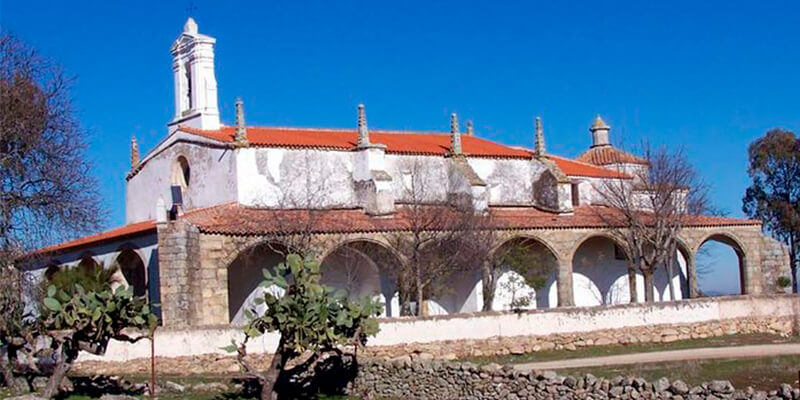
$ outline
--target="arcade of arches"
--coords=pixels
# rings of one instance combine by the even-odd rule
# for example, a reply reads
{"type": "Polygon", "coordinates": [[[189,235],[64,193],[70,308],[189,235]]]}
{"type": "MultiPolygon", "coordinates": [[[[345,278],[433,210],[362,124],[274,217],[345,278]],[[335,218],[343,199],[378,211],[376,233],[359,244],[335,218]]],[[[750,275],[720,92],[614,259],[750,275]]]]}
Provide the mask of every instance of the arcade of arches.
{"type": "MultiPolygon", "coordinates": [[[[622,304],[630,302],[630,282],[636,282],[638,301],[644,301],[644,281],[640,273],[629,273],[627,260],[617,244],[601,229],[534,229],[509,231],[497,252],[510,247],[523,254],[516,262],[500,259],[496,269],[491,310],[547,308],[554,307],[622,304]],[[536,270],[535,279],[528,275],[536,270]]],[[[162,292],[165,323],[186,326],[243,324],[243,309],[253,306],[253,301],[261,292],[262,269],[273,267],[282,260],[282,252],[266,242],[267,237],[197,233],[197,246],[185,245],[174,250],[180,257],[159,260],[162,272],[176,269],[187,271],[191,289],[183,293],[184,303],[177,302],[173,292],[162,292]]],[[[686,229],[681,238],[681,245],[670,268],[659,266],[654,278],[655,301],[669,301],[701,296],[697,280],[706,278],[696,271],[696,255],[705,242],[714,241],[731,246],[739,256],[738,271],[730,271],[741,276],[743,294],[774,293],[781,289],[776,286],[777,277],[787,274],[783,260],[785,250],[775,241],[762,235],[757,224],[725,227],[702,227],[686,229]]],[[[352,297],[370,296],[384,304],[383,317],[400,317],[400,292],[395,274],[404,257],[392,252],[378,233],[321,234],[314,238],[314,248],[319,249],[323,283],[346,291],[352,297]]],[[[428,315],[474,312],[484,309],[485,288],[482,271],[460,271],[449,278],[440,292],[425,301],[428,315]]],[[[169,275],[161,272],[168,282],[162,282],[162,287],[169,285],[169,275]]],[[[159,238],[159,249],[164,254],[164,241],[159,238]]]]}
{"type": "MultiPolygon", "coordinates": [[[[96,256],[90,253],[85,253],[73,267],[87,271],[92,271],[103,268],[118,268],[114,275],[112,275],[112,288],[122,285],[132,287],[134,295],[139,296],[147,295],[148,289],[147,272],[142,258],[134,248],[124,247],[111,259],[115,260],[108,266],[104,265],[98,261],[96,256]]],[[[61,268],[69,268],[69,266],[64,267],[60,267],[58,261],[53,261],[46,268],[44,275],[47,279],[51,279],[56,272],[61,268]]]]}

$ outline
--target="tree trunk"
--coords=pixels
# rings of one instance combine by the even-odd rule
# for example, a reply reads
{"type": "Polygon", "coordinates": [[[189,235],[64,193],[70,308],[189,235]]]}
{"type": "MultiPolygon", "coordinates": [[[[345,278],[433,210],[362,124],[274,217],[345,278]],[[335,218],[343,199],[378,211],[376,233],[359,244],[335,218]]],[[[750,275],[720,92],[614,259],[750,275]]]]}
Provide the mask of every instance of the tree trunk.
{"type": "Polygon", "coordinates": [[[629,262],[627,271],[628,277],[629,292],[630,298],[630,303],[638,303],[638,299],[637,280],[637,275],[635,265],[631,262],[629,262]]]}
{"type": "Polygon", "coordinates": [[[674,266],[674,254],[672,251],[666,258],[665,265],[666,263],[666,268],[668,284],[670,295],[670,300],[676,300],[676,293],[673,280],[674,266]]]}
{"type": "Polygon", "coordinates": [[[644,279],[645,298],[645,302],[649,303],[654,302],[654,290],[653,273],[653,269],[643,269],[642,272],[644,279]]]}
{"type": "Polygon", "coordinates": [[[789,252],[790,258],[790,269],[791,275],[792,293],[798,293],[797,274],[798,261],[797,258],[798,244],[793,237],[790,240],[789,252]]]}
{"type": "Polygon", "coordinates": [[[262,382],[262,388],[260,398],[262,400],[278,400],[278,394],[276,390],[276,386],[281,373],[285,365],[286,360],[283,353],[283,343],[280,343],[275,353],[272,358],[270,365],[265,374],[262,382]]]}
{"type": "Polygon", "coordinates": [[[427,316],[427,308],[424,303],[424,288],[422,284],[421,279],[419,272],[417,272],[415,276],[416,302],[417,300],[417,316],[427,316]]]}
{"type": "Polygon", "coordinates": [[[50,399],[54,397],[58,392],[63,379],[66,375],[71,365],[67,361],[67,356],[63,342],[58,348],[56,352],[58,355],[56,366],[43,392],[43,397],[50,399]]]}
{"type": "Polygon", "coordinates": [[[411,301],[412,297],[410,291],[406,289],[402,289],[399,291],[400,303],[400,316],[412,316],[413,314],[411,307],[411,301]]]}
{"type": "Polygon", "coordinates": [[[17,395],[21,394],[23,390],[20,386],[13,374],[14,367],[8,353],[8,349],[5,345],[0,351],[0,372],[7,386],[13,394],[17,395]]]}
{"type": "Polygon", "coordinates": [[[492,306],[496,290],[496,278],[494,272],[495,269],[493,263],[486,262],[482,269],[483,275],[483,279],[482,283],[483,287],[483,300],[482,311],[492,311],[492,306]]]}

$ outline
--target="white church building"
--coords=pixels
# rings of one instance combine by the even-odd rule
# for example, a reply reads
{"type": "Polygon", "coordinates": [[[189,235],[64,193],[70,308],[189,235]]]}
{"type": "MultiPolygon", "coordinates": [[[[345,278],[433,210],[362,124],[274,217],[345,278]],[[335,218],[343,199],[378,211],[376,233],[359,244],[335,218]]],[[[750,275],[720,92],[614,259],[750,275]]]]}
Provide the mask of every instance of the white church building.
{"type": "MultiPolygon", "coordinates": [[[[373,296],[385,303],[385,317],[399,317],[398,291],[392,270],[405,261],[405,255],[392,250],[386,237],[408,231],[411,205],[423,202],[437,208],[456,198],[469,200],[477,211],[492,215],[506,243],[525,240],[553,266],[551,275],[538,290],[519,282],[519,275],[509,268],[500,275],[491,309],[508,310],[514,297],[525,295],[533,299],[526,308],[592,306],[630,302],[628,262],[601,215],[609,210],[599,192],[607,181],[631,185],[634,172],[647,168],[647,162],[611,145],[611,129],[598,115],[586,133],[588,150],[576,159],[547,154],[540,121],[530,128],[531,149],[514,147],[482,139],[469,122],[463,131],[455,114],[450,118],[451,132],[412,132],[369,129],[364,106],[354,104],[353,127],[321,129],[245,125],[243,104],[237,100],[233,126],[221,123],[214,56],[215,38],[201,33],[191,17],[170,50],[173,56],[175,114],[162,141],[141,156],[135,137],[131,144],[131,169],[126,177],[125,226],[43,249],[46,258],[30,272],[45,277],[59,268],[119,266],[128,283],[159,306],[165,326],[211,326],[243,323],[243,311],[259,293],[261,270],[281,261],[280,247],[291,247],[286,241],[305,240],[321,263],[324,281],[349,291],[352,296],[373,296]]],[[[695,254],[706,241],[717,241],[732,247],[740,260],[729,272],[739,276],[743,295],[777,292],[776,278],[788,275],[785,251],[778,243],[762,235],[760,221],[697,215],[687,222],[672,277],[659,268],[655,281],[656,301],[670,301],[699,296],[695,254]],[[677,290],[670,292],[670,279],[677,290]]],[[[432,315],[482,311],[485,283],[478,269],[449,276],[446,289],[427,301],[426,308],[432,315]]],[[[644,283],[640,275],[635,280],[640,298],[644,295],[644,283]]]]}

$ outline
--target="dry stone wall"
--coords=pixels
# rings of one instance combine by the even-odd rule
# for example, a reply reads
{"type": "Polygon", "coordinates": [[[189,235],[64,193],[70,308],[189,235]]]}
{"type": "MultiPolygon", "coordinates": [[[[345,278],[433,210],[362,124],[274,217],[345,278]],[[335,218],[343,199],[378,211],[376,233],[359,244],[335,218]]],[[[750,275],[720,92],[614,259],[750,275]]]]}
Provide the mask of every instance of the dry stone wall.
{"type": "Polygon", "coordinates": [[[470,363],[450,363],[435,361],[421,361],[417,362],[366,360],[361,363],[358,375],[348,388],[348,393],[378,398],[428,399],[498,399],[521,400],[556,399],[634,399],[713,400],[726,398],[743,399],[800,399],[800,390],[784,384],[770,392],[747,389],[738,391],[727,381],[714,381],[691,387],[681,380],[670,381],[666,378],[651,382],[638,378],[620,376],[611,379],[599,378],[589,374],[581,377],[562,376],[552,371],[536,371],[524,372],[495,364],[480,366],[470,363]]]}
{"type": "MultiPolygon", "coordinates": [[[[787,336],[793,333],[793,317],[766,317],[759,318],[749,318],[680,325],[658,325],[643,327],[596,331],[581,333],[532,336],[495,337],[478,340],[457,340],[426,343],[415,343],[393,346],[368,346],[360,354],[366,357],[394,362],[407,363],[429,360],[449,361],[474,357],[486,357],[511,354],[515,355],[557,350],[570,352],[584,347],[657,343],[669,343],[681,340],[698,339],[730,335],[759,333],[783,336],[787,336]]],[[[171,357],[158,357],[158,373],[173,375],[227,374],[239,372],[239,368],[234,357],[226,353],[171,357]]],[[[120,362],[105,361],[95,358],[81,362],[76,366],[76,370],[88,374],[109,373],[126,375],[149,373],[150,359],[143,357],[120,362]]],[[[266,368],[269,364],[270,357],[253,352],[250,363],[266,368]]],[[[224,331],[208,330],[205,334],[217,336],[224,331]]],[[[156,354],[162,354],[169,350],[157,345],[156,354]]],[[[219,344],[215,350],[229,342],[219,344]]],[[[149,343],[143,343],[146,347],[149,351],[149,343]]]]}

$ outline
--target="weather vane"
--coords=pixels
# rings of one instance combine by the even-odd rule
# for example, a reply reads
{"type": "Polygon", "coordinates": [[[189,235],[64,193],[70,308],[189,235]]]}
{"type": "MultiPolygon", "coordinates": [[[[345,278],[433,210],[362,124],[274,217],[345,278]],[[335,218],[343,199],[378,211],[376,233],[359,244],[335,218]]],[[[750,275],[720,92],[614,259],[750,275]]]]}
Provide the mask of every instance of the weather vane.
{"type": "Polygon", "coordinates": [[[197,6],[195,4],[193,0],[190,0],[189,3],[188,8],[187,6],[186,11],[188,16],[192,16],[193,12],[197,10],[197,6]]]}

